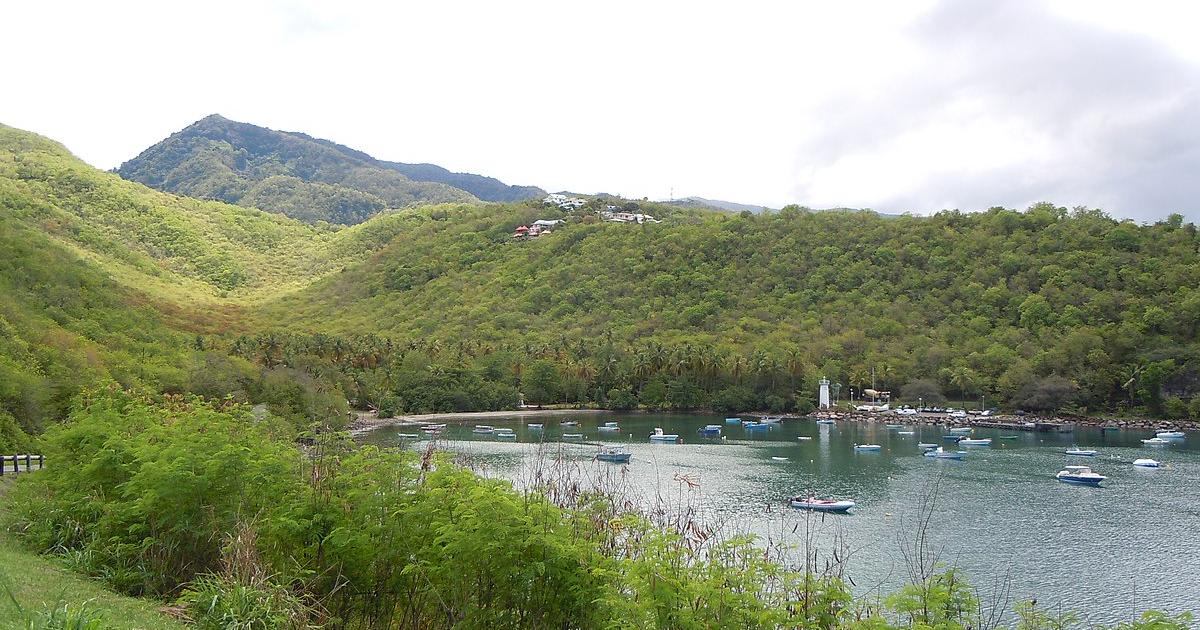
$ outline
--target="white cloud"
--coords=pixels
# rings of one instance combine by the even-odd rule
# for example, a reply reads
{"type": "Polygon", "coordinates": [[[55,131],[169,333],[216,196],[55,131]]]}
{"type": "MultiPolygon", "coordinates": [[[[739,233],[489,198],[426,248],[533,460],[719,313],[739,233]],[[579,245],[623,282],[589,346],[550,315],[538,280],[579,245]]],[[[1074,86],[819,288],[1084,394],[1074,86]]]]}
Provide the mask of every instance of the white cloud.
{"type": "Polygon", "coordinates": [[[0,100],[0,121],[60,139],[90,163],[108,169],[198,118],[216,112],[234,119],[328,138],[392,161],[425,161],[553,189],[618,192],[629,196],[697,195],[751,203],[864,206],[889,211],[934,211],[944,207],[1020,206],[1039,200],[1102,206],[1116,215],[1155,219],[1175,210],[1200,220],[1197,204],[1200,128],[1190,120],[1200,97],[1200,46],[1187,30],[1196,17],[1188,4],[1096,2],[801,3],[797,2],[420,3],[318,2],[101,3],[49,1],[0,8],[7,29],[0,51],[9,60],[5,85],[15,94],[0,100]]]}

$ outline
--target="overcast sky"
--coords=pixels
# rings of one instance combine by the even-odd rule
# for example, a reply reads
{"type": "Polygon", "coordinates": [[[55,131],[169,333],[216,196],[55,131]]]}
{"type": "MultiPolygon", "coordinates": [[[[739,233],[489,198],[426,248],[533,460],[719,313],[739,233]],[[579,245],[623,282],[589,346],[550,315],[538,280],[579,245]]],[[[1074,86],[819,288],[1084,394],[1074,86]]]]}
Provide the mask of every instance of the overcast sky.
{"type": "Polygon", "coordinates": [[[866,207],[888,212],[1024,207],[1035,201],[1101,207],[1115,216],[1153,221],[1175,211],[1200,221],[1200,39],[1194,35],[1200,12],[1187,2],[953,0],[945,2],[546,2],[250,2],[66,2],[39,0],[0,7],[0,52],[5,62],[0,122],[51,136],[97,167],[111,168],[206,114],[328,138],[387,160],[430,163],[554,190],[619,193],[631,197],[700,196],[755,204],[866,207]]]}

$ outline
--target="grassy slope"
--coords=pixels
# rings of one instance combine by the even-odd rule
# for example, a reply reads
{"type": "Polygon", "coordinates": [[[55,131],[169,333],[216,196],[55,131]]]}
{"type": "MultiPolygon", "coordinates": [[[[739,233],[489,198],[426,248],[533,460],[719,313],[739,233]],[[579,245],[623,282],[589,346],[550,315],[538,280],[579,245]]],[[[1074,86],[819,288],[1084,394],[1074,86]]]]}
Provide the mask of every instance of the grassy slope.
{"type": "MultiPolygon", "coordinates": [[[[113,593],[98,582],[81,576],[62,567],[56,560],[38,555],[26,550],[7,533],[0,531],[0,589],[7,585],[21,607],[28,611],[40,612],[61,603],[68,603],[73,609],[87,601],[87,609],[100,613],[106,627],[153,630],[183,629],[183,624],[159,612],[159,604],[113,593]]],[[[7,628],[21,627],[24,618],[9,597],[0,595],[0,627],[7,628]]],[[[8,482],[1,482],[0,487],[0,507],[5,499],[8,482]]]]}

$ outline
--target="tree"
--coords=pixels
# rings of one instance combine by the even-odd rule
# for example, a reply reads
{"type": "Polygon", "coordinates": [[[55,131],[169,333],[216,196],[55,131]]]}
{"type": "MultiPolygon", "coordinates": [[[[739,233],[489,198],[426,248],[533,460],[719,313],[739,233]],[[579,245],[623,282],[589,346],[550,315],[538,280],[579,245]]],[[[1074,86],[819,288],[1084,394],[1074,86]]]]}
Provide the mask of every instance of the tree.
{"type": "Polygon", "coordinates": [[[1035,379],[1026,385],[1018,395],[1016,402],[1024,408],[1037,411],[1057,412],[1058,409],[1072,401],[1078,390],[1077,386],[1071,381],[1056,374],[1039,379],[1035,379]]]}
{"type": "Polygon", "coordinates": [[[558,370],[554,363],[545,359],[539,359],[530,364],[522,381],[525,396],[527,401],[538,404],[544,404],[554,401],[558,391],[559,377],[558,370]]]}
{"type": "Polygon", "coordinates": [[[945,398],[938,383],[931,379],[915,379],[907,383],[902,387],[900,399],[910,403],[921,401],[927,404],[940,404],[944,402],[945,398]]]}

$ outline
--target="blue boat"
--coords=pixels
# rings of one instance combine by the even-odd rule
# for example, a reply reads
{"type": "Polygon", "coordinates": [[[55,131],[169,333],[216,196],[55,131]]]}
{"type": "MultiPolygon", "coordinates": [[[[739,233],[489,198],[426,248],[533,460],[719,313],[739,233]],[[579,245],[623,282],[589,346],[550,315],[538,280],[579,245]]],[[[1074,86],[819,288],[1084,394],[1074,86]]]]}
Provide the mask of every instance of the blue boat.
{"type": "Polygon", "coordinates": [[[741,423],[741,417],[728,417],[724,420],[726,425],[737,425],[741,423]]]}
{"type": "Polygon", "coordinates": [[[831,419],[818,419],[815,424],[824,425],[834,425],[835,421],[831,419]]]}
{"type": "Polygon", "coordinates": [[[700,428],[697,432],[703,437],[719,437],[721,434],[721,425],[710,424],[700,428]]]}
{"type": "Polygon", "coordinates": [[[745,430],[749,431],[753,431],[768,430],[772,427],[770,424],[751,422],[743,425],[745,430]]]}
{"type": "Polygon", "coordinates": [[[943,440],[946,441],[957,442],[962,439],[963,439],[964,435],[953,434],[948,435],[943,435],[943,440]]]}
{"type": "Polygon", "coordinates": [[[1098,486],[1106,477],[1094,472],[1088,466],[1066,466],[1065,469],[1056,474],[1056,478],[1061,482],[1079,485],[1098,486]]]}

